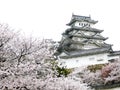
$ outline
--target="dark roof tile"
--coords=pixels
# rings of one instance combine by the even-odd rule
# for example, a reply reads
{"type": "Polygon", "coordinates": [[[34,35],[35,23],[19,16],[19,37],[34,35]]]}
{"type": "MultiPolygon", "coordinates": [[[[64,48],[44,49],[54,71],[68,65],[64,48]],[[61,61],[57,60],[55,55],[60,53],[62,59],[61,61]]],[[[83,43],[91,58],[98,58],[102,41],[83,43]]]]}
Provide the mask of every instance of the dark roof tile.
{"type": "Polygon", "coordinates": [[[91,17],[83,16],[76,15],[72,15],[71,21],[66,25],[70,25],[76,21],[84,21],[95,24],[99,21],[92,20],[91,17]]]}
{"type": "Polygon", "coordinates": [[[80,50],[68,52],[69,53],[68,56],[61,56],[59,57],[65,59],[69,58],[78,57],[90,55],[98,54],[106,52],[111,52],[112,51],[111,47],[105,47],[101,48],[98,48],[86,50],[80,50]]]}

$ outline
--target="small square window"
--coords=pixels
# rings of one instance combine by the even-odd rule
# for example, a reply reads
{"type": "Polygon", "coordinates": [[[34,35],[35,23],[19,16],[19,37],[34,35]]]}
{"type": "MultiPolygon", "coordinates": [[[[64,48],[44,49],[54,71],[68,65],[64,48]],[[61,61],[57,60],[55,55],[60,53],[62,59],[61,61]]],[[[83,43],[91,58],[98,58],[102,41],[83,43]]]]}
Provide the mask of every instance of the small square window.
{"type": "Polygon", "coordinates": [[[99,59],[96,61],[103,61],[103,59],[99,59]]]}
{"type": "Polygon", "coordinates": [[[83,23],[80,25],[83,26],[83,23]]]}
{"type": "Polygon", "coordinates": [[[79,60],[76,60],[76,62],[79,62],[79,60]]]}
{"type": "Polygon", "coordinates": [[[90,60],[94,60],[96,58],[92,57],[90,58],[88,59],[90,60]]]}

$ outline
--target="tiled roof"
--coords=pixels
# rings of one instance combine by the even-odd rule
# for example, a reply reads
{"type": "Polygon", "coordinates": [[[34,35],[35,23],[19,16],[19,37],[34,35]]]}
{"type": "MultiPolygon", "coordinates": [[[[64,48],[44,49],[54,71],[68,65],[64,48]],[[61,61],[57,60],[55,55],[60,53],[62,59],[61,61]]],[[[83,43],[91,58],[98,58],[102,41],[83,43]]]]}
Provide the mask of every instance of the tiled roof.
{"type": "Polygon", "coordinates": [[[61,56],[59,57],[65,59],[69,58],[78,57],[90,55],[98,54],[106,52],[111,52],[112,51],[111,47],[105,47],[101,48],[98,48],[85,50],[80,50],[68,52],[69,54],[66,56],[61,56]]]}
{"type": "Polygon", "coordinates": [[[66,31],[62,34],[65,35],[63,34],[68,34],[70,32],[74,30],[82,31],[86,31],[99,33],[103,32],[103,30],[95,29],[97,28],[86,27],[82,28],[84,27],[77,27],[76,26],[66,29],[66,31]]]}
{"type": "Polygon", "coordinates": [[[86,27],[82,28],[84,27],[79,27],[75,26],[70,29],[72,29],[84,31],[96,32],[100,33],[104,31],[102,30],[90,27],[86,27]]]}
{"type": "Polygon", "coordinates": [[[112,51],[114,52],[110,53],[111,54],[107,56],[113,56],[120,55],[120,51],[112,51]]]}
{"type": "Polygon", "coordinates": [[[82,16],[76,15],[72,15],[71,21],[66,25],[70,25],[76,21],[84,21],[95,24],[99,21],[95,21],[90,18],[92,17],[82,16]]]}
{"type": "Polygon", "coordinates": [[[101,36],[93,36],[81,35],[82,36],[78,35],[72,35],[75,37],[79,37],[83,38],[92,39],[104,40],[109,39],[101,36]]]}

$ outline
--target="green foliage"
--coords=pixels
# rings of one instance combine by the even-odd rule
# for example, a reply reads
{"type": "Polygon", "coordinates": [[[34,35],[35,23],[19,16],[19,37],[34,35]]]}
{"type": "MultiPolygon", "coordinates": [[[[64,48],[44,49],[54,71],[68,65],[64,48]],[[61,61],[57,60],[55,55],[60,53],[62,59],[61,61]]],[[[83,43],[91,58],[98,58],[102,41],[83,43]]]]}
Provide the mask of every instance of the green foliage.
{"type": "Polygon", "coordinates": [[[73,71],[71,69],[67,69],[64,67],[62,67],[62,68],[58,66],[56,69],[58,73],[57,77],[65,76],[66,78],[68,75],[69,74],[73,71]]]}
{"type": "Polygon", "coordinates": [[[91,65],[86,68],[92,72],[96,72],[97,70],[101,70],[104,65],[105,67],[105,64],[98,64],[94,65],[91,65]]]}
{"type": "Polygon", "coordinates": [[[68,69],[64,67],[59,67],[57,62],[53,61],[51,62],[52,66],[52,70],[56,73],[53,73],[58,77],[64,76],[67,77],[72,71],[72,69],[68,69]]]}

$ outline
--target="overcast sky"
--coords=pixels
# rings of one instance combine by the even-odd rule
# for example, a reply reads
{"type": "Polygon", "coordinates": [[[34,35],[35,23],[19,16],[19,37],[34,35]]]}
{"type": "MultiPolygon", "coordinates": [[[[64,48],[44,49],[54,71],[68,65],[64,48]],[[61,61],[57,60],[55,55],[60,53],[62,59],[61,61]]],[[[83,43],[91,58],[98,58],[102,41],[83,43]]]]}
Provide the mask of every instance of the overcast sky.
{"type": "Polygon", "coordinates": [[[95,26],[96,28],[104,30],[105,31],[101,34],[105,37],[109,37],[109,39],[105,42],[112,44],[114,44],[113,49],[115,50],[120,49],[120,39],[119,41],[120,35],[120,15],[119,11],[120,7],[120,0],[0,0],[0,22],[3,23],[7,23],[13,28],[17,30],[22,30],[26,35],[33,34],[33,36],[37,37],[53,39],[53,40],[57,40],[57,41],[61,39],[61,33],[65,31],[66,28],[69,28],[65,25],[70,21],[72,14],[73,13],[79,15],[87,16],[91,15],[91,18],[99,21],[95,26]]]}

